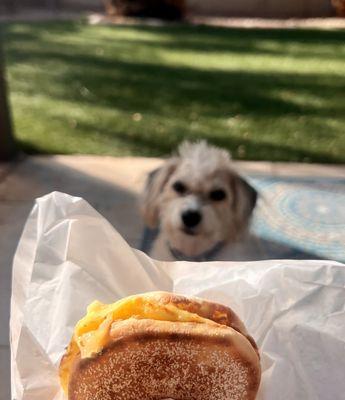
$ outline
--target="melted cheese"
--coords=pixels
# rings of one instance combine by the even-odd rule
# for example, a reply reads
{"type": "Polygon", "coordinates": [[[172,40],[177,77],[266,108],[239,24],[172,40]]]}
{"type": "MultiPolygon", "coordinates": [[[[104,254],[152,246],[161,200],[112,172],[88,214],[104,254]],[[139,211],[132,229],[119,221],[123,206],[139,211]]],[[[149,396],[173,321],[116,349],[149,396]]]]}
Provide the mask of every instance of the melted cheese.
{"type": "Polygon", "coordinates": [[[123,320],[131,318],[144,319],[149,319],[176,322],[212,323],[210,320],[203,318],[198,315],[181,309],[171,304],[161,304],[139,295],[129,297],[112,304],[107,305],[97,301],[93,302],[87,309],[87,314],[77,324],[75,328],[73,337],[60,366],[60,377],[61,385],[67,395],[70,371],[75,358],[79,357],[84,358],[92,357],[101,351],[110,341],[110,331],[112,323],[117,320],[123,320]]]}

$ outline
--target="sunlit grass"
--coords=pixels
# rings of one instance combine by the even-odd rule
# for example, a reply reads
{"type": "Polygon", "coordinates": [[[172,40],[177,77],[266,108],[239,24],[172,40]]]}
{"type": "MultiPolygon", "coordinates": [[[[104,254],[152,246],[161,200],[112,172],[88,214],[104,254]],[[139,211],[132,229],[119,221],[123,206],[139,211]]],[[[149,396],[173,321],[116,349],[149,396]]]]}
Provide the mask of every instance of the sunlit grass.
{"type": "Polygon", "coordinates": [[[6,50],[11,100],[16,132],[19,141],[27,151],[50,153],[86,153],[120,155],[162,155],[170,151],[184,138],[204,138],[230,149],[235,158],[325,162],[345,162],[345,31],[289,30],[247,30],[184,26],[90,26],[81,22],[17,23],[6,26],[6,50]]]}

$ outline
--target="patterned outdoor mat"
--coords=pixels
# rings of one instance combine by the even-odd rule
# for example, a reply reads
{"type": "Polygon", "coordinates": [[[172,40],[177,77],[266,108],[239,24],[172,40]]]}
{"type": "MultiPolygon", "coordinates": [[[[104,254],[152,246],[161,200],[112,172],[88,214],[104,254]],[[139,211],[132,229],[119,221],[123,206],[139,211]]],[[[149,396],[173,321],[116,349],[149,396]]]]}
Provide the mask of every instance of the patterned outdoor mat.
{"type": "Polygon", "coordinates": [[[267,176],[252,176],[247,178],[261,194],[261,199],[259,203],[253,220],[252,231],[267,244],[265,251],[268,255],[275,253],[281,258],[322,258],[345,261],[345,179],[308,177],[303,178],[295,177],[291,178],[267,176]],[[288,249],[287,254],[279,254],[278,248],[284,249],[288,249]]]}

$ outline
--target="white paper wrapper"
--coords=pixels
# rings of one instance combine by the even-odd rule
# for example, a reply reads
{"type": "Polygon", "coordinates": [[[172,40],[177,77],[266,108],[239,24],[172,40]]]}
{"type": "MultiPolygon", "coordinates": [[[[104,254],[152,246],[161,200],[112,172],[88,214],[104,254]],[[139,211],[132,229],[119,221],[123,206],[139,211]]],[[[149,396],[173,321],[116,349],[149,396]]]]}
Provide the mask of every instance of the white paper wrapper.
{"type": "Polygon", "coordinates": [[[142,253],[131,249],[111,225],[83,199],[55,192],[37,200],[24,229],[14,260],[11,323],[12,400],[60,400],[64,398],[59,385],[57,370],[60,359],[70,339],[75,324],[85,313],[87,305],[95,299],[109,303],[128,295],[155,290],[163,290],[202,297],[229,305],[239,314],[261,349],[263,374],[259,400],[345,400],[345,266],[336,262],[324,261],[285,261],[189,263],[185,262],[167,263],[154,261],[142,253]]]}

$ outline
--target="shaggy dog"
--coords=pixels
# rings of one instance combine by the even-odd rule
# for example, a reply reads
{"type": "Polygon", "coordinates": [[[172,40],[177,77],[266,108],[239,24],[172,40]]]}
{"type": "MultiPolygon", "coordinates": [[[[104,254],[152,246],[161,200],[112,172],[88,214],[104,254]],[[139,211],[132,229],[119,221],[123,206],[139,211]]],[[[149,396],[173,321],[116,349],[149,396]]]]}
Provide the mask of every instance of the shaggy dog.
{"type": "Polygon", "coordinates": [[[162,167],[154,171],[149,175],[142,199],[142,213],[147,226],[151,228],[159,228],[158,234],[153,244],[150,254],[155,259],[168,261],[175,260],[192,260],[196,261],[232,259],[231,254],[246,235],[248,231],[249,222],[257,199],[257,193],[233,168],[229,153],[225,150],[209,145],[204,141],[196,143],[183,142],[178,150],[178,154],[167,160],[162,167]]]}

